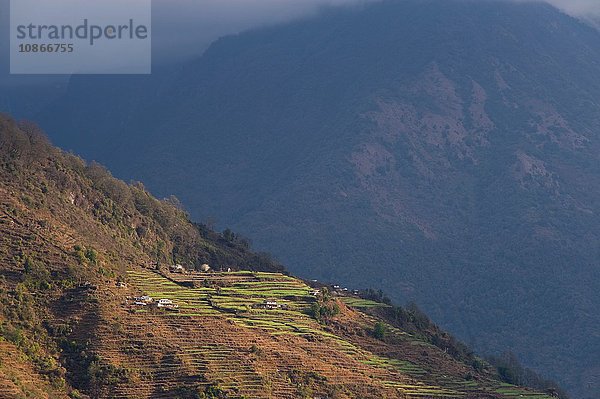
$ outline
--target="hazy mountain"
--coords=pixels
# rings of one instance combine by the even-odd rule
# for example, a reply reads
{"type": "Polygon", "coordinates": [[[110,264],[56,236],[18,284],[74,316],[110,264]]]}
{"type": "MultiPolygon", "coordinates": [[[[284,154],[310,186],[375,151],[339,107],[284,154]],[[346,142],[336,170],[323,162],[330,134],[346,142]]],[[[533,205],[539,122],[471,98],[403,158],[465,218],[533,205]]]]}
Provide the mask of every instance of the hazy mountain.
{"type": "Polygon", "coordinates": [[[57,144],[108,164],[119,176],[143,180],[156,194],[175,193],[198,219],[216,218],[218,223],[252,237],[256,246],[270,250],[299,275],[352,285],[381,287],[398,301],[416,300],[439,322],[482,351],[493,352],[510,348],[528,364],[563,382],[579,398],[596,398],[600,391],[599,326],[600,186],[600,33],[547,5],[485,1],[388,1],[358,10],[328,11],[318,17],[220,39],[200,58],[174,75],[136,80],[118,78],[73,78],[68,95],[40,117],[57,144]]]}

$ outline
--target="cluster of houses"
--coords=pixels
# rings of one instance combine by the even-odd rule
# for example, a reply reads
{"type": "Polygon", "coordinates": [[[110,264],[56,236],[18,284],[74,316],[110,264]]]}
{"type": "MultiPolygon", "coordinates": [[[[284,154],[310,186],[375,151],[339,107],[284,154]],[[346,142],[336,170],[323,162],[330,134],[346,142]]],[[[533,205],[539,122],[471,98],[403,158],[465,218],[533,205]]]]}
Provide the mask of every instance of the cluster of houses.
{"type": "MultiPolygon", "coordinates": [[[[332,285],[331,287],[335,293],[339,293],[348,294],[350,290],[347,288],[346,287],[342,288],[341,286],[337,285],[332,285]]],[[[359,290],[353,290],[352,293],[354,295],[359,295],[359,290]]]]}
{"type": "Polygon", "coordinates": [[[288,310],[289,308],[288,304],[281,303],[275,300],[266,300],[262,303],[254,304],[252,307],[256,309],[261,309],[274,310],[279,309],[284,310],[288,310]]]}
{"type": "MultiPolygon", "coordinates": [[[[160,299],[156,300],[149,296],[141,296],[133,298],[128,297],[128,300],[133,300],[134,306],[144,307],[151,306],[161,309],[176,311],[178,311],[179,306],[169,299],[160,299]]],[[[267,299],[260,303],[256,303],[252,305],[253,308],[258,309],[275,310],[279,309],[284,310],[288,310],[289,308],[288,304],[279,302],[277,300],[267,299]]],[[[185,267],[179,264],[174,264],[169,267],[170,272],[186,274],[190,272],[185,267]]],[[[341,295],[345,295],[349,293],[349,289],[340,287],[339,285],[332,285],[328,287],[335,293],[341,295]]],[[[309,295],[316,298],[323,293],[321,289],[311,288],[308,292],[309,295]]],[[[202,272],[207,273],[211,271],[211,267],[207,264],[203,264],[200,268],[202,272]]],[[[127,284],[123,282],[117,282],[117,287],[122,288],[126,288],[127,284]]],[[[359,290],[353,290],[351,294],[359,295],[359,290]]],[[[232,271],[228,268],[228,272],[232,271]]]]}
{"type": "MultiPolygon", "coordinates": [[[[169,267],[170,272],[173,273],[179,273],[184,274],[188,273],[188,271],[183,265],[179,264],[174,264],[169,267]]],[[[207,264],[204,264],[200,266],[200,271],[204,273],[207,273],[211,271],[211,267],[207,264]]]]}
{"type": "MultiPolygon", "coordinates": [[[[341,287],[340,285],[334,284],[330,284],[332,285],[327,285],[327,287],[332,293],[337,294],[344,295],[352,293],[353,295],[357,295],[361,294],[359,290],[350,290],[346,287],[341,287]]],[[[310,284],[312,285],[318,285],[320,284],[318,280],[314,279],[310,281],[315,284],[310,284]]],[[[311,293],[311,295],[316,296],[316,294],[311,293]]],[[[318,292],[320,291],[316,291],[314,292],[318,292]]]]}
{"type": "Polygon", "coordinates": [[[139,297],[134,297],[134,306],[155,306],[162,309],[169,310],[176,310],[180,307],[171,300],[169,299],[160,299],[156,302],[151,296],[143,296],[139,297]]]}

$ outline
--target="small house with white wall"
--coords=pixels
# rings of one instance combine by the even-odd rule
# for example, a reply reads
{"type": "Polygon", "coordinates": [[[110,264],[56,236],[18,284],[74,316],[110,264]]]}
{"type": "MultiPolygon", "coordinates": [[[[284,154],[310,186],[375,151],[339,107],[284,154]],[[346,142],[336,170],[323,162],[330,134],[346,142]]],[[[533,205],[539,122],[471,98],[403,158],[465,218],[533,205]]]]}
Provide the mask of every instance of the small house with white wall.
{"type": "Polygon", "coordinates": [[[137,302],[142,302],[148,304],[153,302],[153,298],[149,296],[142,296],[140,297],[136,297],[133,299],[137,302]]]}
{"type": "Polygon", "coordinates": [[[205,273],[210,271],[211,269],[211,267],[207,264],[203,264],[202,266],[201,264],[200,270],[205,273]]]}
{"type": "Polygon", "coordinates": [[[168,299],[160,299],[157,303],[157,307],[159,308],[172,309],[176,309],[179,307],[176,303],[175,305],[172,300],[168,299]]]}
{"type": "Polygon", "coordinates": [[[175,264],[175,265],[170,266],[170,271],[174,273],[186,273],[186,271],[185,267],[179,264],[175,264]]]}

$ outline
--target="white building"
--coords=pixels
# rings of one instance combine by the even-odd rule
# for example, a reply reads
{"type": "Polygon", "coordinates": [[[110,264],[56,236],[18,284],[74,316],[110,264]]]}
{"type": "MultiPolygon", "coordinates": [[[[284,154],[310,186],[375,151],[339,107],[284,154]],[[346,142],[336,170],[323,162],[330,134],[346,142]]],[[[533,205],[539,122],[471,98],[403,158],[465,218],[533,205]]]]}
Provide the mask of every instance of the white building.
{"type": "Polygon", "coordinates": [[[211,267],[207,264],[203,264],[202,266],[201,264],[200,270],[203,272],[207,272],[211,270],[211,267]]]}
{"type": "Polygon", "coordinates": [[[176,273],[185,273],[186,271],[185,267],[179,264],[175,264],[177,265],[173,265],[170,267],[170,271],[176,273]]]}
{"type": "Polygon", "coordinates": [[[176,309],[179,307],[176,303],[175,305],[172,300],[168,299],[160,299],[157,303],[157,307],[159,308],[172,309],[176,309]]]}
{"type": "Polygon", "coordinates": [[[142,296],[140,297],[136,297],[133,299],[137,302],[143,302],[147,304],[153,302],[153,298],[149,296],[142,296]]]}

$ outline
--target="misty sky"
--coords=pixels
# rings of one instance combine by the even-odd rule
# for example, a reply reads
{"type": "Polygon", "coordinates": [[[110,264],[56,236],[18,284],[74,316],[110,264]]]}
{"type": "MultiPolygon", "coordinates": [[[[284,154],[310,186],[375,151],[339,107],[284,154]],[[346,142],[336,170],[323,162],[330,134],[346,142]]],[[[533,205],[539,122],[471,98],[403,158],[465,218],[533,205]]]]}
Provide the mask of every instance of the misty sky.
{"type": "Polygon", "coordinates": [[[576,16],[583,16],[592,14],[596,16],[600,15],[600,1],[596,0],[547,0],[547,2],[572,14],[576,16]]]}
{"type": "MultiPolygon", "coordinates": [[[[322,6],[354,5],[376,0],[153,0],[153,46],[156,60],[160,62],[166,60],[180,59],[185,56],[192,57],[199,55],[214,40],[221,36],[268,24],[278,23],[305,16],[318,11],[322,6]]],[[[600,0],[544,0],[576,17],[589,15],[600,17],[600,0]]],[[[0,55],[0,83],[7,78],[8,68],[6,60],[8,56],[8,46],[9,0],[0,0],[0,55]]],[[[50,0],[56,3],[69,0],[50,0]]],[[[508,1],[528,1],[526,0],[504,0],[508,1]]]]}
{"type": "MultiPolygon", "coordinates": [[[[377,0],[152,0],[153,23],[152,30],[153,50],[156,63],[195,57],[201,54],[211,42],[222,36],[265,25],[285,22],[317,12],[320,7],[358,4],[377,0]]],[[[23,79],[16,77],[10,80],[8,75],[9,27],[9,0],[0,0],[0,60],[0,84],[11,80],[15,83],[23,79]]],[[[59,4],[70,0],[42,0],[59,4]]],[[[27,77],[28,82],[32,77],[27,77]]]]}
{"type": "MultiPolygon", "coordinates": [[[[355,5],[378,0],[153,0],[153,8],[154,20],[153,24],[155,51],[159,52],[160,58],[172,55],[176,56],[184,54],[194,56],[201,52],[211,42],[221,36],[245,30],[253,27],[282,22],[314,13],[321,7],[347,5],[355,5]]],[[[600,15],[600,0],[544,0],[574,16],[600,15]]]]}

